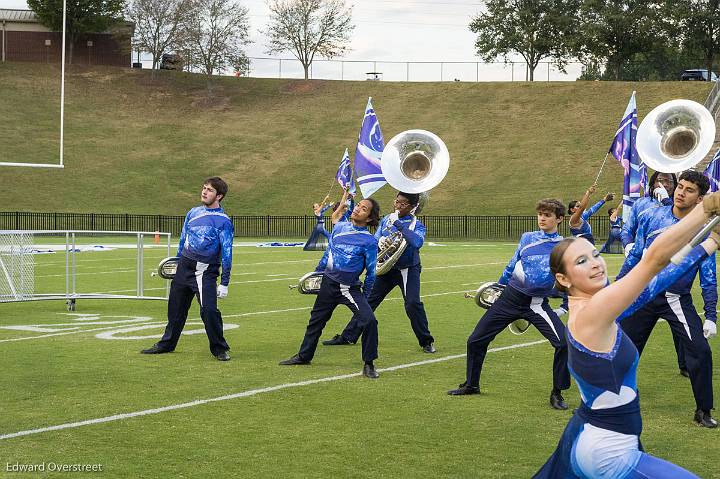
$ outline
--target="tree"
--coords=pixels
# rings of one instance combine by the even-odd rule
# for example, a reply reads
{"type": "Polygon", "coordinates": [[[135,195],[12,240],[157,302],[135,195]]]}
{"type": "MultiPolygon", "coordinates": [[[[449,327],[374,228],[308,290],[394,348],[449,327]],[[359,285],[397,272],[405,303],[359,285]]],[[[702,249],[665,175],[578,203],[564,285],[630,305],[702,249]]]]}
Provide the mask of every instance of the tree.
{"type": "Polygon", "coordinates": [[[193,0],[134,0],[127,12],[129,19],[135,23],[135,45],[137,49],[151,53],[153,58],[152,68],[156,70],[163,54],[177,46],[181,32],[193,13],[193,0]]]}
{"type": "Polygon", "coordinates": [[[563,72],[569,55],[570,36],[574,30],[575,14],[579,0],[490,0],[485,2],[487,11],[474,18],[469,26],[470,30],[478,35],[475,45],[477,53],[484,61],[494,61],[501,56],[507,63],[512,52],[521,55],[524,59],[528,67],[529,80],[533,82],[535,70],[541,60],[551,58],[563,72]]]}
{"type": "Polygon", "coordinates": [[[612,80],[624,79],[624,68],[640,54],[662,50],[662,45],[670,41],[668,34],[669,26],[661,13],[661,1],[611,0],[583,0],[579,11],[580,21],[579,34],[575,37],[577,41],[573,47],[574,53],[586,63],[597,63],[605,65],[604,78],[612,80]]]}
{"type": "Polygon", "coordinates": [[[243,46],[250,42],[248,38],[249,26],[248,12],[247,8],[239,5],[232,0],[195,0],[193,11],[180,40],[181,45],[178,49],[185,57],[186,64],[190,67],[199,69],[208,76],[227,69],[249,64],[243,46]]]}
{"type": "Polygon", "coordinates": [[[694,50],[701,53],[705,67],[708,71],[712,71],[715,58],[720,51],[720,0],[668,0],[666,4],[666,10],[676,22],[676,35],[687,50],[694,50]]]}
{"type": "Polygon", "coordinates": [[[264,32],[269,39],[267,46],[267,54],[273,54],[289,51],[303,64],[305,79],[309,79],[309,69],[316,54],[329,59],[343,54],[350,48],[346,45],[350,40],[350,34],[355,27],[352,23],[352,7],[345,7],[345,0],[268,0],[268,6],[271,12],[270,24],[264,32]]]}
{"type": "MultiPolygon", "coordinates": [[[[103,32],[122,21],[122,16],[125,6],[125,0],[73,0],[66,3],[66,35],[69,39],[68,63],[72,64],[73,54],[73,47],[76,41],[84,34],[92,32],[103,32]]],[[[63,31],[63,0],[27,0],[28,7],[33,10],[42,24],[54,31],[63,31]]]]}

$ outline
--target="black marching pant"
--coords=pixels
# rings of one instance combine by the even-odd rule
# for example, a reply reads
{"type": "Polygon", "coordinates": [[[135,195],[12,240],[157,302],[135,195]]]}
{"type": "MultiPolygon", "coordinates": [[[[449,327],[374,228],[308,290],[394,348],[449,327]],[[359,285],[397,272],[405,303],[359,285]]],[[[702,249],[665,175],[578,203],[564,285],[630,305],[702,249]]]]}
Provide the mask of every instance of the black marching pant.
{"type": "Polygon", "coordinates": [[[553,389],[562,390],[568,389],[570,385],[570,375],[567,366],[568,349],[565,334],[565,326],[550,306],[547,298],[531,297],[508,286],[501,295],[482,317],[467,341],[467,360],[466,385],[473,387],[479,387],[479,381],[482,367],[490,343],[497,335],[511,323],[518,319],[526,319],[550,342],[555,349],[553,364],[553,389]]]}
{"type": "Polygon", "coordinates": [[[230,349],[223,335],[223,326],[221,314],[217,307],[217,280],[219,273],[220,265],[203,263],[181,256],[175,276],[171,283],[168,305],[168,322],[162,339],[157,343],[159,347],[171,351],[175,349],[186,322],[193,297],[197,297],[200,307],[200,314],[209,340],[210,350],[214,356],[230,349]]]}
{"type": "Polygon", "coordinates": [[[684,350],[684,356],[697,408],[709,412],[713,407],[712,364],[712,352],[708,342],[703,333],[702,321],[695,308],[690,294],[679,295],[667,292],[659,295],[650,302],[630,316],[623,319],[620,324],[624,331],[633,342],[641,354],[653,329],[659,318],[665,319],[668,323],[674,336],[681,342],[684,350]]]}
{"type": "MultiPolygon", "coordinates": [[[[423,303],[420,299],[420,284],[421,264],[409,268],[399,269],[392,269],[386,273],[377,277],[368,300],[370,306],[374,312],[380,304],[395,287],[399,286],[403,295],[405,311],[410,321],[411,326],[420,346],[424,346],[435,341],[429,330],[428,320],[423,303]]],[[[346,341],[356,343],[362,332],[357,316],[354,315],[341,334],[346,341]]]]}
{"type": "Polygon", "coordinates": [[[302,360],[309,361],[313,358],[322,332],[326,324],[330,319],[335,308],[340,304],[346,305],[358,319],[358,325],[362,333],[362,359],[367,362],[375,360],[378,356],[378,343],[377,322],[374,314],[360,288],[359,284],[349,286],[341,284],[327,276],[323,276],[319,292],[315,301],[305,335],[298,354],[302,360]]]}

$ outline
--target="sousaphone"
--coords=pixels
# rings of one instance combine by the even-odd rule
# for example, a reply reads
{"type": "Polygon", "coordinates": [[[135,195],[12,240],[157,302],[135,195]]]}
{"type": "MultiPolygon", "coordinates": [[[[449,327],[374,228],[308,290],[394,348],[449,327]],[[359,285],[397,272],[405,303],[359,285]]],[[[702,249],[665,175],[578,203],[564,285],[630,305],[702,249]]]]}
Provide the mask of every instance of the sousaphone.
{"type": "MultiPolygon", "coordinates": [[[[449,152],[444,142],[435,134],[425,130],[414,129],[402,132],[395,136],[386,144],[381,157],[381,166],[383,175],[388,183],[398,191],[409,193],[417,193],[421,195],[420,203],[412,214],[417,215],[426,204],[429,197],[429,191],[440,183],[446,175],[449,167],[449,152]]],[[[381,275],[389,271],[403,253],[407,245],[406,241],[398,231],[383,238],[379,246],[376,274],[381,275]]]]}

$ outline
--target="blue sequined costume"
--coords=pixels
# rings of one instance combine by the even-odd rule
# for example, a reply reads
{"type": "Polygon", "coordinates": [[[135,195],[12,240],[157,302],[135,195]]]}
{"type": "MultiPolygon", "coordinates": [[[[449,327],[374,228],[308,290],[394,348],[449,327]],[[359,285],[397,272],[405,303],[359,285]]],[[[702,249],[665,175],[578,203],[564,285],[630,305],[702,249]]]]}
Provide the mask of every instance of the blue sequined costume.
{"type": "Polygon", "coordinates": [[[678,266],[670,265],[654,278],[643,292],[617,319],[618,329],[613,349],[607,353],[594,352],[584,347],[573,338],[568,327],[566,331],[569,345],[568,367],[580,390],[582,402],[567,426],[555,451],[548,461],[534,477],[539,479],[594,478],[608,479],[663,478],[683,479],[698,477],[673,464],[644,453],[639,439],[642,429],[636,374],[639,357],[637,349],[619,326],[619,322],[653,299],[659,292],[664,290],[687,271],[707,256],[702,246],[697,246],[678,266]]]}

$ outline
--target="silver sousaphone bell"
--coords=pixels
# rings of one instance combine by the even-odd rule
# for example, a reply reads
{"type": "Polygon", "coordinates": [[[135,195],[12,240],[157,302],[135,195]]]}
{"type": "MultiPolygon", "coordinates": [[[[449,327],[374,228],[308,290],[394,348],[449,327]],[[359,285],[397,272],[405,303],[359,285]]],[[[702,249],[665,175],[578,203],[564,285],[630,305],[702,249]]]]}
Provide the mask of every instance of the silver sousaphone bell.
{"type": "MultiPolygon", "coordinates": [[[[644,163],[657,171],[665,173],[677,173],[695,166],[705,158],[714,144],[716,132],[716,126],[713,116],[702,104],[689,100],[672,100],[656,107],[644,118],[638,129],[636,140],[637,152],[644,163]]],[[[720,217],[714,217],[706,225],[691,241],[671,258],[672,263],[679,264],[690,251],[705,238],[712,228],[720,222],[720,217]]]]}
{"type": "MultiPolygon", "coordinates": [[[[473,293],[465,293],[465,298],[474,298],[476,305],[485,309],[489,309],[500,296],[505,288],[505,285],[502,285],[496,282],[485,282],[473,293]]],[[[514,321],[508,326],[508,330],[515,335],[521,335],[527,331],[530,325],[528,321],[523,319],[519,319],[514,321]]]]}
{"type": "Polygon", "coordinates": [[[702,104],[689,100],[678,99],[666,102],[654,108],[643,120],[638,129],[636,140],[637,151],[642,161],[651,168],[657,171],[665,173],[677,173],[695,166],[704,159],[712,147],[715,139],[716,126],[712,115],[702,104]]]}
{"type": "MultiPolygon", "coordinates": [[[[381,166],[383,175],[388,183],[394,188],[401,192],[421,194],[420,201],[415,211],[416,216],[426,204],[429,197],[429,191],[440,183],[446,175],[449,167],[449,152],[443,141],[436,135],[428,131],[416,129],[402,132],[393,137],[385,146],[381,158],[381,166]]],[[[379,246],[376,274],[381,275],[387,273],[401,256],[408,244],[399,232],[395,232],[388,236],[384,237],[379,246]]]]}

